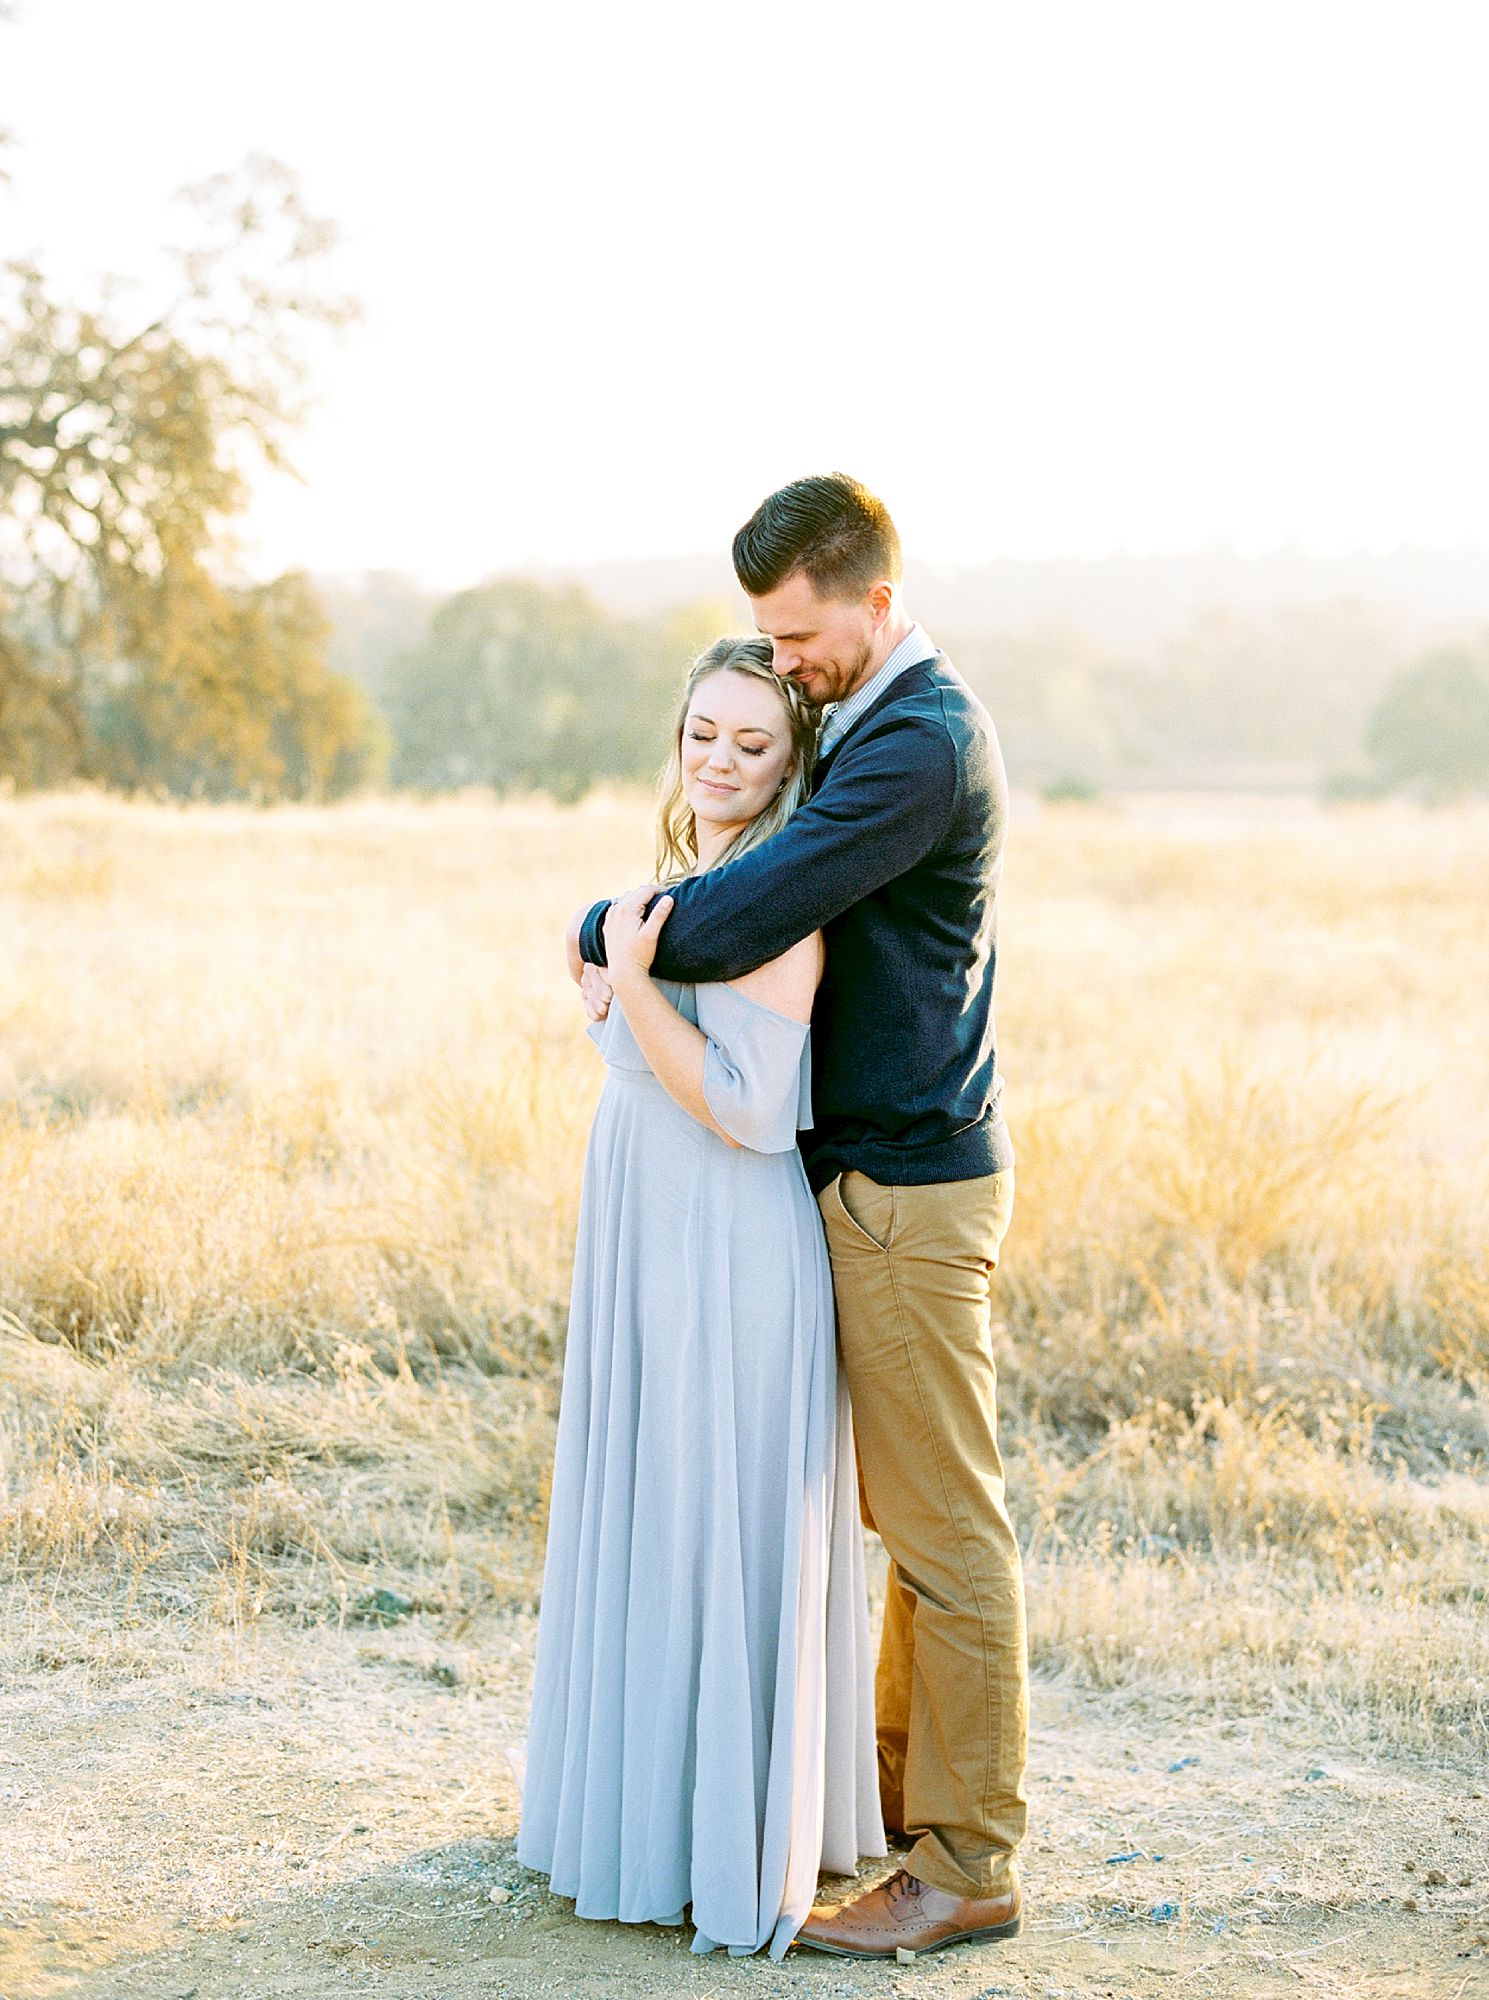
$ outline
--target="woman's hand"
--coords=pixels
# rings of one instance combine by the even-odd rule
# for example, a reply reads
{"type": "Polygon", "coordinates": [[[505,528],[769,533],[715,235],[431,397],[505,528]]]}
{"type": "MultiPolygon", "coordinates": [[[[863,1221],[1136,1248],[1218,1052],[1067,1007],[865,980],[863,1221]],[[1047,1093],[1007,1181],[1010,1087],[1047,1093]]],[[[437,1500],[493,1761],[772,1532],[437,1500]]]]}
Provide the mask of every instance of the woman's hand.
{"type": "Polygon", "coordinates": [[[607,960],[614,984],[619,986],[629,979],[649,976],[661,930],[673,906],[673,897],[659,893],[657,884],[647,884],[612,901],[604,920],[604,934],[607,960]],[[650,914],[643,914],[654,897],[650,914]]]}

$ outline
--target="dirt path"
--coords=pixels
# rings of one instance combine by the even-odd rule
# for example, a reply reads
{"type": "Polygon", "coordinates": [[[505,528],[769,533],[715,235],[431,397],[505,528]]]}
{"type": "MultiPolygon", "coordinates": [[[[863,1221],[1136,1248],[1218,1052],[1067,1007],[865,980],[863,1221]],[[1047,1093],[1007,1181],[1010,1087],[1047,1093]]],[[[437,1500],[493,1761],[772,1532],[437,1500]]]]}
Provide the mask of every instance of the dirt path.
{"type": "Polygon", "coordinates": [[[1345,1753],[1305,1723],[1184,1723],[1051,1683],[1036,1684],[1025,1934],[1016,1944],[963,1949],[905,1966],[865,1965],[794,1953],[785,1965],[692,1956],[680,1933],[579,1922],[514,1861],[516,1794],[504,1752],[522,1733],[532,1621],[524,1615],[489,1621],[450,1643],[417,1633],[277,1629],[185,1643],[161,1627],[102,1640],[60,1629],[54,1612],[0,1705],[0,2000],[315,2000],[372,1993],[404,2000],[609,1999],[781,1992],[822,2000],[889,1994],[927,2000],[1086,2000],[1086,1996],[1413,1996],[1489,2000],[1489,1805],[1472,1783],[1345,1753]]]}

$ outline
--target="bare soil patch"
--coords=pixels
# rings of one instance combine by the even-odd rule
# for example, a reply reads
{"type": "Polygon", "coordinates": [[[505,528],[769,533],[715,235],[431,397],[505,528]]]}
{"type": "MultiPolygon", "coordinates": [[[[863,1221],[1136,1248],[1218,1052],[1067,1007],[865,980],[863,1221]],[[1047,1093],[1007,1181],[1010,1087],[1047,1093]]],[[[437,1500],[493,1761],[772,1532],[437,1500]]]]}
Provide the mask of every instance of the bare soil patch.
{"type": "Polygon", "coordinates": [[[91,1638],[53,1604],[10,1678],[0,1737],[0,2000],[311,2000],[374,1993],[406,2000],[525,2000],[526,1995],[715,1997],[772,1990],[824,1999],[891,1994],[926,2000],[1096,2000],[1096,1996],[1370,1995],[1372,2000],[1480,2000],[1489,1985],[1489,1786],[1400,1758],[1378,1759],[1305,1717],[1200,1719],[1048,1678],[1036,1679],[1025,1935],[1014,1944],[960,1949],[907,1966],[863,1965],[794,1952],[785,1964],[691,1955],[685,1933],[580,1921],[514,1860],[517,1796],[508,1759],[524,1730],[534,1620],[527,1610],[494,1614],[463,1630],[423,1618],[390,1631],[260,1625],[179,1637],[163,1623],[91,1638]]]}

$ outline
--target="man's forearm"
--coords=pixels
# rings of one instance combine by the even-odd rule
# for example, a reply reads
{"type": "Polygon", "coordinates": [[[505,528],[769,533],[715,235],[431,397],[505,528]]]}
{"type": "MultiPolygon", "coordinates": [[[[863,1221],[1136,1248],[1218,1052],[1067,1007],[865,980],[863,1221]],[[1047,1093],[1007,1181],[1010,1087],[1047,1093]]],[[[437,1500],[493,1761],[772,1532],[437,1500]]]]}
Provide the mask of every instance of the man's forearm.
{"type": "MultiPolygon", "coordinates": [[[[781,910],[772,922],[769,912],[759,912],[767,921],[750,921],[758,915],[754,908],[732,910],[726,935],[715,935],[695,924],[681,940],[670,939],[665,930],[657,946],[656,975],[677,983],[695,984],[737,978],[773,960],[818,927],[781,910]]],[[[608,900],[593,905],[580,930],[579,947],[584,963],[605,967],[604,920],[610,905],[608,900]]]]}
{"type": "MultiPolygon", "coordinates": [[[[683,984],[722,982],[741,977],[778,957],[820,927],[791,908],[733,904],[719,921],[710,918],[707,907],[692,914],[679,937],[671,938],[663,931],[653,968],[657,977],[683,984]]],[[[608,901],[596,903],[586,916],[580,935],[580,948],[585,964],[606,966],[603,922],[610,905],[608,901]]]]}

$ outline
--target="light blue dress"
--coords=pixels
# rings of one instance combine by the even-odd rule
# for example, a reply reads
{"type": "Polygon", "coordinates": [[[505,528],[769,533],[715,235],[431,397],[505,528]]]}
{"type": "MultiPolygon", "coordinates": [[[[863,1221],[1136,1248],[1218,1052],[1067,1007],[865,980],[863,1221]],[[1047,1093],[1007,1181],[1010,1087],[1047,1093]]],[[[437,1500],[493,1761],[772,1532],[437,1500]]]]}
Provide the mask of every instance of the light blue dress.
{"type": "Polygon", "coordinates": [[[691,1905],[695,1951],[784,1952],[812,1904],[819,1868],[845,1874],[885,1850],[878,1795],[866,1593],[849,1409],[835,1360],[830,1267],[820,1221],[794,1138],[811,1120],[807,1028],[724,985],[662,986],[670,1001],[707,1036],[704,1095],[737,1150],[681,1110],[652,1074],[616,1002],[591,1032],[609,1065],[586,1157],[552,1495],[518,1854],[586,1917],[678,1924],[691,1905]]]}

